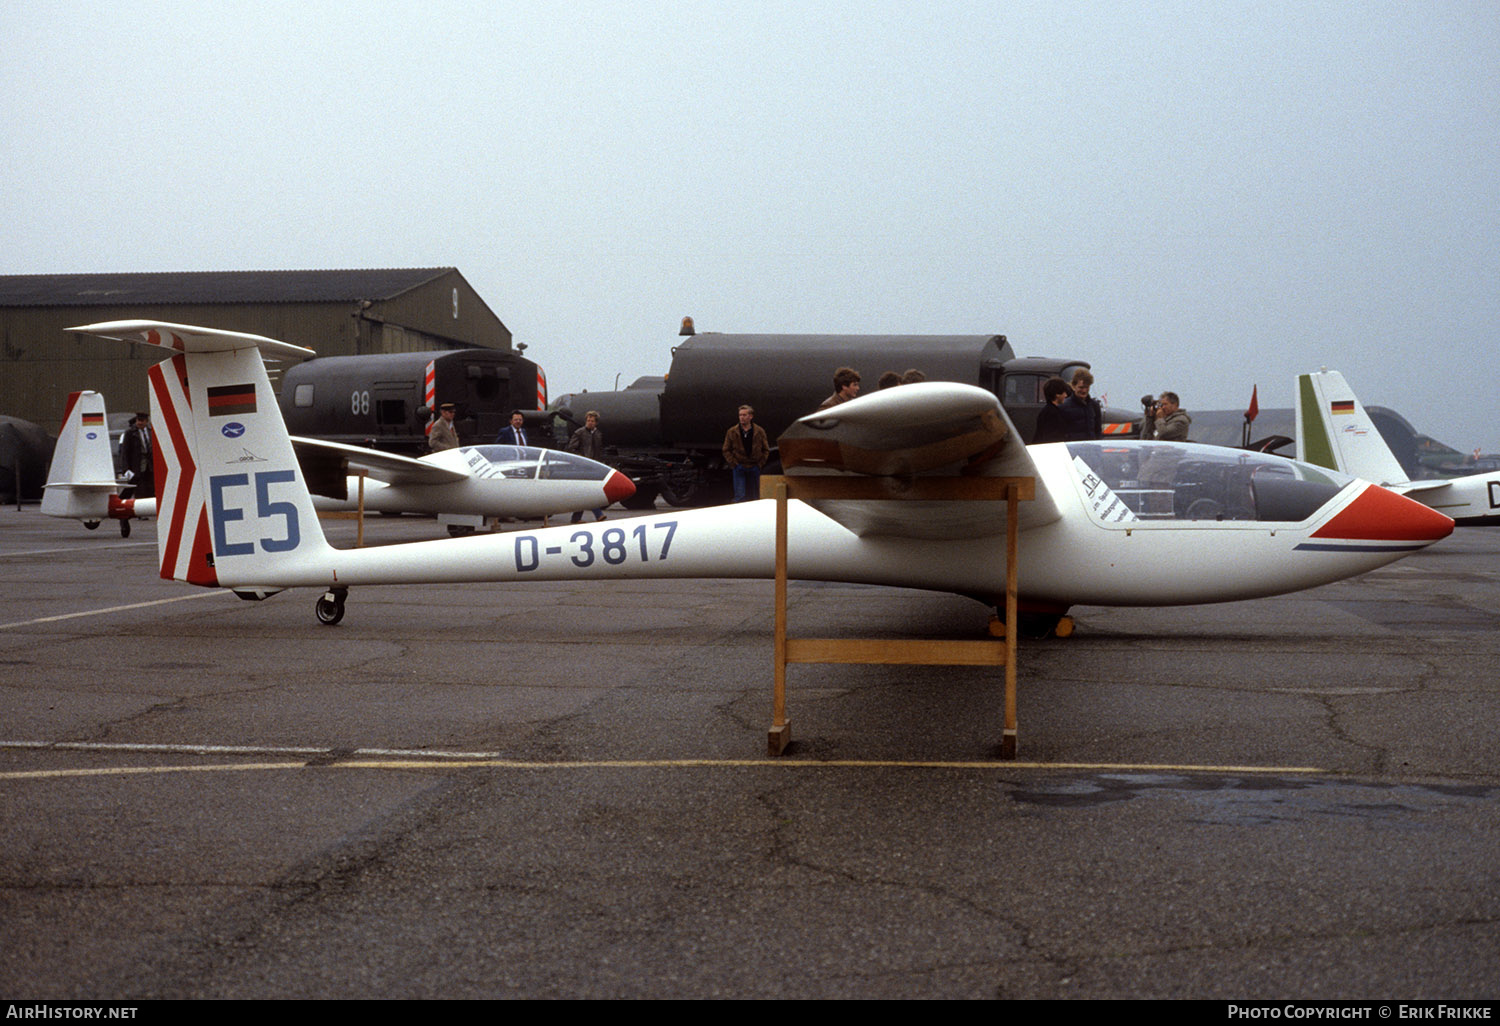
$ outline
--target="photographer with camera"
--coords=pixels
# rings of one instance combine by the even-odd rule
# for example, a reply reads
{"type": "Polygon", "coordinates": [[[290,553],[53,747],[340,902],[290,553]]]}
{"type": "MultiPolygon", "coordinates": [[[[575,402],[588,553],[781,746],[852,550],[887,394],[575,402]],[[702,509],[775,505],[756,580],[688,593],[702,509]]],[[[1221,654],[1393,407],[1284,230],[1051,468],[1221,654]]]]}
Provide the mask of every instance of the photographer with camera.
{"type": "Polygon", "coordinates": [[[1142,397],[1144,412],[1140,437],[1144,440],[1173,441],[1187,441],[1192,418],[1180,408],[1179,398],[1175,392],[1163,391],[1159,399],[1154,400],[1149,395],[1142,397]]]}

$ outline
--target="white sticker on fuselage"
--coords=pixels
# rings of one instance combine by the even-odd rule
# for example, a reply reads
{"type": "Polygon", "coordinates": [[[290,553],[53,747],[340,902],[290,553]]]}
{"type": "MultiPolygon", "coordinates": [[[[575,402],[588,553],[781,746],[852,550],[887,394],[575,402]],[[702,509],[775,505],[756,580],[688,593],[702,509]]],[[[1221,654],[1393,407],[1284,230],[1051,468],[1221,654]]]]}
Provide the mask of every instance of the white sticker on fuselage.
{"type": "Polygon", "coordinates": [[[1138,521],[1138,517],[1113,491],[1081,457],[1073,456],[1073,465],[1085,492],[1085,505],[1096,518],[1106,523],[1125,523],[1138,521]]]}

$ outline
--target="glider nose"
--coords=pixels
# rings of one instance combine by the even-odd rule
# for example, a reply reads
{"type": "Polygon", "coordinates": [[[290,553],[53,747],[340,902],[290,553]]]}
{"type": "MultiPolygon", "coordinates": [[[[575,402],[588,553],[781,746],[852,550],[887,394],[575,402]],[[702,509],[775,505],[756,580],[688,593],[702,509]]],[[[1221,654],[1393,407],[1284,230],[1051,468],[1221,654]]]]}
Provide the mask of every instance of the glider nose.
{"type": "Polygon", "coordinates": [[[606,479],[604,485],[604,494],[610,504],[621,501],[630,497],[635,493],[636,489],[632,481],[617,470],[613,470],[606,479]]]}
{"type": "Polygon", "coordinates": [[[1455,520],[1421,503],[1403,496],[1395,496],[1407,504],[1398,518],[1404,530],[1415,540],[1431,543],[1445,538],[1451,534],[1455,526],[1455,520]]]}
{"type": "Polygon", "coordinates": [[[1447,537],[1454,529],[1454,521],[1429,507],[1376,485],[1372,484],[1324,526],[1314,533],[1314,537],[1361,540],[1404,541],[1427,545],[1447,537]]]}

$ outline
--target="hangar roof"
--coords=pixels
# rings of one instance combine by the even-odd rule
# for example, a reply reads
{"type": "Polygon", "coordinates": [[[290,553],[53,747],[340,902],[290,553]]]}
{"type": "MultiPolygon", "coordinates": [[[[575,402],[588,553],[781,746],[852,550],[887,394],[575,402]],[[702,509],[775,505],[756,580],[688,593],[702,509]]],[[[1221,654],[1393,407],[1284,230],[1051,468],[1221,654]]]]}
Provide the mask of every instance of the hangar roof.
{"type": "Polygon", "coordinates": [[[0,307],[168,304],[335,302],[388,299],[456,270],[451,267],[403,269],[175,272],[26,275],[0,275],[0,307]]]}

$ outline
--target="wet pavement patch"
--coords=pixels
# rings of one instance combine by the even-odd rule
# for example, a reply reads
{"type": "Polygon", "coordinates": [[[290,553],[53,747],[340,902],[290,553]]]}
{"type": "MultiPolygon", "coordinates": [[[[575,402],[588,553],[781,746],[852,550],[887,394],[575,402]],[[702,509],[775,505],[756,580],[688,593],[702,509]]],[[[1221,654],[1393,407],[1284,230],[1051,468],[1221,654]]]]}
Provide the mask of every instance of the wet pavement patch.
{"type": "Polygon", "coordinates": [[[1081,809],[1148,798],[1183,800],[1198,808],[1191,818],[1196,822],[1227,824],[1267,823],[1327,816],[1388,819],[1422,814],[1463,802],[1493,800],[1500,788],[1451,784],[1399,784],[1266,775],[1129,773],[1097,773],[1041,779],[1018,785],[1004,785],[1009,798],[1018,804],[1081,809]]]}
{"type": "Polygon", "coordinates": [[[1356,600],[1352,601],[1329,601],[1329,605],[1377,625],[1394,629],[1438,629],[1458,631],[1489,631],[1500,629],[1500,616],[1465,604],[1455,603],[1449,605],[1405,602],[1394,600],[1356,600]]]}

